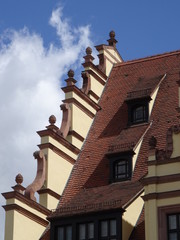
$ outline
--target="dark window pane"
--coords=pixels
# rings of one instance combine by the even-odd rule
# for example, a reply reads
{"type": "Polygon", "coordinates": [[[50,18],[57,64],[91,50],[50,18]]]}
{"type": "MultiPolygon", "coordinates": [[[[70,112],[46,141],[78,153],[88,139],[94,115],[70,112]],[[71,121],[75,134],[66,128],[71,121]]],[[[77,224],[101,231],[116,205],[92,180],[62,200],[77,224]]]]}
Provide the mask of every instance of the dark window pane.
{"type": "Polygon", "coordinates": [[[106,221],[102,221],[101,224],[101,237],[107,237],[108,235],[108,222],[106,221]]]}
{"type": "Polygon", "coordinates": [[[58,227],[57,236],[57,240],[64,240],[64,227],[58,227]]]}
{"type": "Polygon", "coordinates": [[[94,224],[92,223],[88,223],[88,239],[93,239],[94,237],[94,224]]]}
{"type": "Polygon", "coordinates": [[[178,240],[177,235],[177,233],[170,233],[169,236],[169,240],[178,240]]]}
{"type": "Polygon", "coordinates": [[[72,227],[71,226],[67,226],[66,229],[66,240],[72,240],[72,227]]]}
{"type": "Polygon", "coordinates": [[[86,231],[85,230],[85,224],[80,224],[79,227],[79,238],[80,240],[84,240],[85,238],[86,231]]]}
{"type": "Polygon", "coordinates": [[[110,220],[110,236],[115,236],[116,234],[116,220],[110,220]]]}
{"type": "Polygon", "coordinates": [[[177,228],[176,219],[176,215],[173,215],[169,216],[169,228],[170,230],[175,229],[177,228]]]}

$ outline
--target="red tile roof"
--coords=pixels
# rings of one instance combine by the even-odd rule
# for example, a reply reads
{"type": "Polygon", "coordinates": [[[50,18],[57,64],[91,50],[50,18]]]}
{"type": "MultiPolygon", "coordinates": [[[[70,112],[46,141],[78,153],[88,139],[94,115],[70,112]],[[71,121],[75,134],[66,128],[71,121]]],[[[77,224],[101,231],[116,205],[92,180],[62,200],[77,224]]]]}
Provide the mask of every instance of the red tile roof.
{"type": "MultiPolygon", "coordinates": [[[[110,195],[109,200],[119,200],[125,204],[131,197],[132,186],[138,185],[137,190],[135,187],[135,192],[140,190],[143,187],[137,183],[147,172],[148,143],[149,139],[152,135],[157,139],[157,149],[165,149],[166,145],[166,137],[167,129],[173,125],[179,124],[179,114],[177,110],[179,106],[178,101],[178,86],[177,81],[180,80],[180,51],[176,52],[169,53],[148,58],[125,62],[118,64],[113,68],[99,103],[102,109],[97,114],[91,128],[82,150],[69,178],[67,185],[60,202],[58,208],[68,205],[74,207],[79,200],[79,205],[82,201],[88,204],[92,204],[97,196],[97,202],[105,202],[106,198],[110,195]],[[136,127],[127,128],[127,105],[125,101],[129,92],[137,91],[140,87],[153,89],[160,80],[160,76],[163,76],[167,74],[165,79],[161,84],[153,108],[152,113],[149,119],[152,123],[151,127],[147,132],[144,137],[134,170],[131,182],[127,181],[123,183],[109,184],[109,162],[106,155],[111,146],[120,146],[118,151],[124,151],[124,146],[133,147],[145,131],[149,125],[140,125],[136,127]],[[115,192],[117,194],[110,194],[110,191],[115,192]]],[[[62,212],[57,210],[56,215],[61,216],[62,212]]]]}

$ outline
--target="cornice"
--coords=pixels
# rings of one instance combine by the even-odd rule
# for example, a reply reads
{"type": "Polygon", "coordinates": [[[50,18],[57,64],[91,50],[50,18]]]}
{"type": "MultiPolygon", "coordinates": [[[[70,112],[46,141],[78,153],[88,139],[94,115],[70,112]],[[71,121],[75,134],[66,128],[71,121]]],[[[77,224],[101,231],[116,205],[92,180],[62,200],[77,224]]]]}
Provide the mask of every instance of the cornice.
{"type": "Polygon", "coordinates": [[[38,203],[32,200],[27,198],[23,195],[18,192],[14,191],[10,191],[12,192],[8,192],[2,193],[3,197],[7,200],[7,199],[11,199],[14,198],[18,200],[32,208],[38,211],[47,216],[49,215],[51,211],[44,207],[38,203]]]}
{"type": "Polygon", "coordinates": [[[93,101],[90,97],[81,91],[77,86],[73,85],[69,86],[67,86],[62,88],[62,89],[65,93],[69,92],[73,92],[77,94],[80,97],[87,103],[97,111],[101,109],[99,105],[93,101]]]}
{"type": "Polygon", "coordinates": [[[48,221],[40,217],[33,213],[31,213],[31,212],[16,204],[9,204],[11,205],[6,205],[2,206],[5,210],[6,211],[14,210],[20,213],[30,219],[45,227],[48,227],[46,226],[50,223],[48,221]]]}
{"type": "Polygon", "coordinates": [[[52,196],[58,200],[60,199],[61,195],[60,195],[52,190],[48,188],[43,188],[45,189],[41,189],[37,192],[40,194],[48,194],[52,196]]]}
{"type": "Polygon", "coordinates": [[[91,62],[86,62],[82,64],[84,68],[86,67],[90,67],[94,70],[105,80],[107,80],[107,78],[106,74],[105,74],[95,65],[91,62]]]}
{"type": "Polygon", "coordinates": [[[150,193],[143,196],[142,197],[144,201],[146,201],[154,199],[163,199],[167,198],[180,197],[180,190],[173,190],[175,191],[162,192],[158,193],[154,192],[156,193],[150,193]]]}
{"type": "Polygon", "coordinates": [[[70,130],[72,131],[69,131],[68,135],[72,135],[71,136],[75,137],[82,142],[84,141],[84,137],[83,137],[75,131],[74,130],[70,130]]]}
{"type": "Polygon", "coordinates": [[[180,181],[180,174],[171,174],[173,175],[157,176],[151,177],[147,177],[141,180],[141,182],[142,182],[144,186],[146,186],[150,184],[160,184],[172,182],[180,181]]]}
{"type": "MultiPolygon", "coordinates": [[[[74,159],[67,154],[63,151],[58,148],[52,144],[50,143],[46,143],[42,144],[39,144],[38,146],[41,150],[44,149],[48,148],[50,149],[57,154],[62,157],[66,160],[72,164],[74,164],[76,162],[75,159],[74,159]]],[[[75,153],[76,155],[76,152],[75,153]]]]}
{"type": "Polygon", "coordinates": [[[61,136],[56,133],[57,132],[50,130],[52,129],[44,129],[46,130],[37,131],[37,133],[40,137],[49,136],[56,140],[56,141],[60,143],[74,153],[78,155],[80,152],[80,150],[76,147],[70,143],[65,139],[61,136]]]}
{"type": "Polygon", "coordinates": [[[68,104],[73,103],[74,104],[85,113],[91,118],[94,118],[95,116],[95,114],[93,113],[78,101],[74,98],[71,98],[63,100],[63,103],[70,103],[68,104]]]}

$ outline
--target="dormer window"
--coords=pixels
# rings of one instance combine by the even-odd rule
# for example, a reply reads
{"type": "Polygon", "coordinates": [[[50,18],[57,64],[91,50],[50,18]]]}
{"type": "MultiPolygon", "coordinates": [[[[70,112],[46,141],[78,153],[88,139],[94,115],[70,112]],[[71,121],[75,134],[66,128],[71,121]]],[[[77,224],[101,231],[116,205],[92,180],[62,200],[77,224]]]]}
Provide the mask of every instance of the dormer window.
{"type": "Polygon", "coordinates": [[[148,122],[149,114],[149,100],[151,99],[145,98],[141,99],[135,99],[128,101],[127,100],[128,110],[128,125],[133,125],[148,122]]]}
{"type": "Polygon", "coordinates": [[[115,156],[112,155],[108,157],[110,162],[110,182],[116,182],[130,180],[132,175],[132,157],[134,153],[135,152],[127,152],[125,153],[116,153],[115,156]]]}
{"type": "Polygon", "coordinates": [[[131,123],[134,124],[142,123],[147,121],[148,117],[148,111],[147,113],[148,108],[147,104],[137,104],[131,108],[131,123]]]}
{"type": "Polygon", "coordinates": [[[127,159],[119,159],[121,160],[116,160],[114,163],[113,169],[114,171],[113,173],[114,181],[120,181],[127,180],[131,178],[131,160],[127,159]]]}

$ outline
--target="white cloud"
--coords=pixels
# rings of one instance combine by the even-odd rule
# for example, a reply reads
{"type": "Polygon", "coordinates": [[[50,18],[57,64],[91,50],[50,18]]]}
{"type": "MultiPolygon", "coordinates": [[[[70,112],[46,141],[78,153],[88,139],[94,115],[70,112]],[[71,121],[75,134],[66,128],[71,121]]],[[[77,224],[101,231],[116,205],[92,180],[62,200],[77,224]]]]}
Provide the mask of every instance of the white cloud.
{"type": "MultiPolygon", "coordinates": [[[[49,116],[53,114],[60,120],[60,110],[59,106],[61,102],[60,100],[64,97],[60,89],[61,85],[62,77],[72,65],[76,68],[80,67],[80,60],[85,53],[85,48],[92,44],[90,40],[90,33],[89,26],[83,26],[76,28],[71,27],[67,19],[62,19],[62,9],[60,8],[53,11],[49,23],[55,29],[60,42],[58,47],[51,43],[49,48],[45,48],[41,36],[36,33],[30,33],[27,27],[20,31],[12,30],[8,30],[0,35],[0,114],[1,118],[0,131],[1,135],[0,154],[0,193],[4,192],[11,191],[11,186],[15,185],[15,176],[19,173],[23,174],[24,180],[23,186],[27,186],[34,179],[36,172],[36,161],[34,161],[32,154],[37,149],[36,145],[39,144],[39,138],[35,132],[45,127],[48,123],[49,116]]],[[[0,234],[0,239],[3,239],[3,233],[4,211],[1,207],[0,214],[1,221],[0,234]]],[[[4,198],[0,197],[1,206],[5,204],[4,198]]],[[[59,126],[61,121],[59,120],[57,124],[59,126]]]]}

